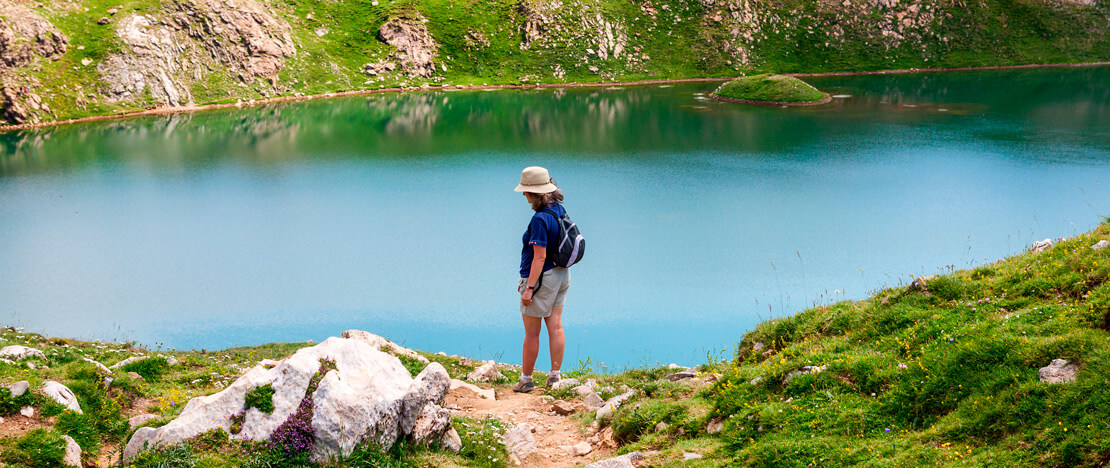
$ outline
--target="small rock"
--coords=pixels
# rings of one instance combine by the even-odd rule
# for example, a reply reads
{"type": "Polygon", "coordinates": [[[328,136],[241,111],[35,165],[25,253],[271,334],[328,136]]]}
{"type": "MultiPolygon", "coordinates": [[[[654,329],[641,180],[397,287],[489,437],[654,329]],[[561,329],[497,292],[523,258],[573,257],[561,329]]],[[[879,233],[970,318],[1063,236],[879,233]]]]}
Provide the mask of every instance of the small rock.
{"type": "Polygon", "coordinates": [[[496,365],[493,361],[489,361],[477,368],[467,376],[468,380],[479,382],[495,382],[504,378],[504,376],[497,370],[496,365]]]}
{"type": "Polygon", "coordinates": [[[65,452],[62,463],[66,466],[74,466],[78,467],[81,466],[81,456],[82,452],[81,448],[73,438],[67,435],[62,436],[66,443],[65,452]]]}
{"type": "Polygon", "coordinates": [[[27,362],[26,365],[30,370],[34,370],[37,368],[35,364],[31,362],[27,362]]]}
{"type": "Polygon", "coordinates": [[[671,363],[666,367],[669,369],[678,369],[683,368],[675,363],[671,363]]]}
{"type": "Polygon", "coordinates": [[[441,441],[443,447],[451,451],[456,453],[460,452],[462,445],[461,437],[453,426],[444,435],[441,441]]]}
{"type": "Polygon", "coordinates": [[[327,34],[328,34],[329,30],[330,29],[324,28],[318,28],[314,30],[314,32],[318,37],[322,37],[327,34]]]}
{"type": "Polygon", "coordinates": [[[635,466],[634,462],[643,459],[643,453],[636,451],[623,455],[603,460],[586,465],[584,468],[634,468],[635,466]]]}
{"type": "Polygon", "coordinates": [[[42,392],[47,396],[77,413],[83,413],[75,395],[67,386],[55,381],[46,381],[42,387],[42,392]]]}
{"type": "Polygon", "coordinates": [[[171,356],[170,356],[166,358],[168,366],[175,366],[179,364],[179,362],[175,357],[171,356]]]}
{"type": "Polygon", "coordinates": [[[143,425],[151,420],[155,419],[159,416],[153,414],[145,413],[147,414],[142,414],[131,417],[128,421],[130,427],[133,429],[143,425]]]}
{"type": "Polygon", "coordinates": [[[698,373],[696,371],[689,369],[683,371],[667,375],[666,379],[670,381],[676,381],[695,377],[698,373]]]}
{"type": "Polygon", "coordinates": [[[569,378],[565,379],[561,379],[552,385],[551,389],[556,390],[567,388],[575,387],[580,385],[580,380],[573,378],[569,378]]]}
{"type": "Polygon", "coordinates": [[[541,398],[542,401],[549,404],[553,403],[556,401],[555,397],[548,395],[542,395],[541,398]]]}
{"type": "Polygon", "coordinates": [[[595,417],[598,421],[603,421],[612,416],[613,412],[625,401],[635,395],[635,392],[630,390],[622,394],[609,399],[601,407],[596,410],[595,417]]]}
{"type": "Polygon", "coordinates": [[[595,393],[592,392],[583,398],[583,403],[592,410],[596,410],[606,403],[595,393]]]}
{"type": "Polygon", "coordinates": [[[461,388],[473,393],[477,396],[485,399],[492,400],[496,400],[496,393],[494,389],[483,389],[475,385],[456,379],[451,379],[450,383],[449,390],[453,390],[461,388]]]}
{"type": "Polygon", "coordinates": [[[560,400],[555,402],[552,406],[552,410],[558,414],[562,416],[566,416],[573,413],[575,409],[574,405],[570,403],[565,401],[560,400]]]}
{"type": "Polygon", "coordinates": [[[18,360],[30,357],[36,357],[44,359],[46,358],[44,354],[41,350],[20,345],[11,345],[0,349],[0,357],[3,357],[18,360]]]}
{"type": "Polygon", "coordinates": [[[1104,240],[1100,240],[1100,241],[1090,247],[1094,250],[1100,250],[1107,247],[1108,246],[1110,246],[1110,241],[1104,240]]]}
{"type": "Polygon", "coordinates": [[[1045,240],[1039,241],[1033,243],[1030,249],[1034,253],[1043,251],[1049,248],[1053,245],[1053,241],[1047,238],[1045,240]]]}
{"type": "Polygon", "coordinates": [[[92,62],[92,60],[87,58],[85,58],[81,60],[81,62],[83,66],[87,66],[91,64],[92,62]]]}
{"type": "Polygon", "coordinates": [[[669,426],[670,425],[665,422],[659,422],[655,427],[655,431],[658,432],[662,432],[666,431],[669,427],[669,426]]]}
{"type": "Polygon", "coordinates": [[[10,390],[10,394],[13,398],[21,396],[26,393],[30,386],[29,382],[25,381],[20,381],[11,385],[10,390]]]}
{"type": "Polygon", "coordinates": [[[752,348],[754,352],[758,352],[764,349],[766,345],[764,343],[760,342],[756,342],[755,344],[754,342],[753,348],[752,348]]]}
{"type": "Polygon", "coordinates": [[[373,0],[370,5],[375,7],[379,5],[379,4],[378,0],[373,0]]]}
{"type": "Polygon", "coordinates": [[[503,441],[508,451],[519,460],[523,460],[529,455],[536,452],[536,447],[535,440],[532,434],[532,428],[528,424],[522,423],[507,431],[503,437],[503,441]]]}
{"type": "Polygon", "coordinates": [[[85,357],[81,358],[86,362],[91,363],[97,367],[100,371],[106,374],[110,374],[112,372],[108,368],[101,363],[95,360],[85,357]]]}
{"type": "Polygon", "coordinates": [[[1069,364],[1069,361],[1064,359],[1055,359],[1047,366],[1039,369],[1038,375],[1041,382],[1053,384],[1070,383],[1075,381],[1078,371],[1078,367],[1073,364],[1069,364]]]}
{"type": "Polygon", "coordinates": [[[101,25],[105,25],[109,24],[110,21],[108,17],[100,17],[102,18],[98,19],[97,24],[101,25]]]}
{"type": "Polygon", "coordinates": [[[22,408],[21,407],[20,414],[23,416],[27,418],[33,418],[35,413],[35,409],[31,406],[26,406],[22,408]]]}
{"type": "Polygon", "coordinates": [[[141,375],[136,372],[132,371],[127,372],[127,374],[131,379],[141,381],[145,381],[145,380],[141,375]]]}
{"type": "Polygon", "coordinates": [[[704,457],[700,454],[695,452],[684,452],[683,455],[684,460],[689,460],[700,459],[704,457]]]}
{"type": "Polygon", "coordinates": [[[592,446],[587,442],[583,441],[576,444],[572,446],[572,450],[569,452],[573,456],[584,456],[592,452],[592,446]]]}
{"type": "Polygon", "coordinates": [[[132,363],[142,361],[150,358],[150,356],[133,356],[122,360],[110,366],[110,369],[117,369],[132,363]]]}
{"type": "Polygon", "coordinates": [[[711,420],[707,423],[706,432],[709,434],[715,434],[719,433],[723,430],[724,418],[718,417],[711,420]]]}

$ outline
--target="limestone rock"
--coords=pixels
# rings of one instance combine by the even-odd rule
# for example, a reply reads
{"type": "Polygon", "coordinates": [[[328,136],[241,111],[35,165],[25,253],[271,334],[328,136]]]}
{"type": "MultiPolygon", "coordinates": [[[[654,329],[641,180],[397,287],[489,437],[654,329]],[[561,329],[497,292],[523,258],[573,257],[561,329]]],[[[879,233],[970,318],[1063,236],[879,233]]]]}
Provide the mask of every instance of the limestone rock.
{"type": "Polygon", "coordinates": [[[37,57],[52,59],[59,57],[67,51],[68,38],[57,29],[54,25],[21,2],[0,2],[0,69],[21,67],[30,63],[37,57]]]}
{"type": "Polygon", "coordinates": [[[532,434],[532,427],[525,423],[521,423],[516,426],[505,433],[503,437],[503,441],[510,454],[519,460],[523,460],[529,455],[537,451],[535,440],[532,434]]]}
{"type": "Polygon", "coordinates": [[[719,433],[723,430],[724,424],[724,418],[718,417],[711,420],[707,423],[706,432],[709,434],[715,434],[719,433]]]}
{"type": "Polygon", "coordinates": [[[19,381],[10,385],[10,396],[13,398],[21,396],[26,393],[30,389],[30,385],[28,381],[19,381]]]}
{"type": "Polygon", "coordinates": [[[496,393],[494,389],[483,389],[475,385],[456,379],[451,379],[449,389],[454,390],[460,388],[473,393],[477,396],[485,399],[492,400],[496,400],[496,393]]]}
{"type": "Polygon", "coordinates": [[[702,459],[703,457],[700,453],[692,452],[683,452],[683,459],[686,461],[698,459],[702,459]]]}
{"type": "Polygon", "coordinates": [[[110,366],[110,369],[118,369],[132,363],[141,361],[146,360],[150,358],[150,356],[133,356],[122,360],[110,366]]]}
{"type": "Polygon", "coordinates": [[[430,363],[428,359],[413,350],[403,347],[383,337],[364,331],[352,329],[345,331],[341,334],[341,338],[356,339],[365,341],[376,349],[392,354],[400,356],[404,356],[415,359],[425,364],[430,363]]]}
{"type": "Polygon", "coordinates": [[[597,393],[591,392],[583,398],[583,403],[587,405],[590,409],[595,411],[603,406],[605,402],[597,393]]]}
{"type": "Polygon", "coordinates": [[[556,413],[562,416],[566,416],[575,412],[575,405],[565,401],[560,400],[554,402],[552,406],[552,410],[556,413]]]}
{"type": "Polygon", "coordinates": [[[697,370],[687,369],[683,371],[670,374],[665,377],[668,381],[676,381],[691,378],[697,376],[697,370]]]}
{"type": "Polygon", "coordinates": [[[1047,366],[1039,369],[1038,374],[1040,381],[1051,384],[1070,383],[1075,381],[1078,373],[1078,367],[1064,359],[1055,359],[1047,366]]]}
{"type": "Polygon", "coordinates": [[[613,413],[623,402],[635,395],[635,390],[631,390],[619,395],[615,396],[606,401],[601,407],[596,410],[595,417],[598,421],[603,421],[611,417],[613,413]]]}
{"type": "Polygon", "coordinates": [[[445,434],[451,427],[451,415],[449,411],[434,403],[429,403],[423,407],[415,421],[411,434],[415,442],[419,444],[429,444],[433,442],[442,441],[445,434]]]}
{"type": "Polygon", "coordinates": [[[77,413],[83,413],[75,395],[67,386],[55,381],[46,381],[42,387],[42,393],[71,410],[77,413]]]}
{"type": "Polygon", "coordinates": [[[431,364],[414,380],[397,358],[375,349],[365,341],[333,337],[316,346],[302,349],[276,366],[256,366],[237,379],[224,391],[190,400],[178,418],[157,429],[147,427],[138,429],[126,446],[124,457],[129,459],[144,448],[172,444],[212,429],[230,430],[231,416],[243,410],[245,393],[259,386],[269,384],[274,388],[274,411],[268,415],[253,408],[247,410],[239,433],[230,436],[235,439],[266,441],[273,431],[295,413],[305,397],[309,380],[321,369],[321,359],[332,359],[336,368],[324,374],[315,393],[311,394],[313,405],[312,429],[315,436],[312,460],[321,461],[348,456],[354,448],[368,442],[388,448],[399,438],[410,434],[403,431],[404,413],[414,411],[420,414],[412,424],[412,430],[422,426],[430,436],[444,437],[443,421],[449,422],[448,412],[439,407],[446,389],[446,371],[437,364],[431,364]]]}
{"type": "Polygon", "coordinates": [[[176,106],[193,102],[188,84],[182,79],[187,61],[182,59],[187,53],[187,45],[174,29],[151,16],[133,14],[122,19],[117,23],[116,34],[123,44],[123,52],[109,56],[98,64],[98,70],[108,86],[108,96],[111,101],[129,100],[148,92],[157,100],[172,106],[176,106]]]}
{"type": "Polygon", "coordinates": [[[446,432],[441,440],[443,447],[453,452],[458,453],[462,447],[462,441],[456,429],[452,427],[446,432]]]}
{"type": "Polygon", "coordinates": [[[643,459],[643,453],[636,451],[623,455],[603,460],[586,465],[584,468],[634,468],[635,466],[634,462],[643,459]]]}
{"type": "Polygon", "coordinates": [[[296,47],[292,37],[290,25],[270,8],[268,4],[257,0],[178,0],[179,10],[173,17],[178,26],[185,30],[196,43],[214,45],[207,48],[209,56],[234,69],[242,69],[240,77],[248,83],[255,78],[273,77],[284,68],[285,59],[295,55],[296,47]],[[220,32],[214,38],[210,31],[220,32]]]}
{"type": "Polygon", "coordinates": [[[377,36],[382,41],[396,48],[396,56],[401,68],[408,76],[430,78],[435,74],[436,68],[433,60],[437,58],[438,46],[425,25],[426,20],[418,13],[414,13],[412,17],[391,17],[380,27],[377,36]]]}
{"type": "Polygon", "coordinates": [[[63,435],[62,437],[66,444],[64,456],[62,462],[66,466],[73,466],[78,467],[82,466],[81,461],[81,456],[82,452],[81,448],[73,438],[67,435],[63,435]]]}
{"type": "Polygon", "coordinates": [[[153,414],[143,413],[132,417],[128,419],[129,426],[132,428],[138,427],[154,419],[159,417],[153,414]]]}
{"type": "Polygon", "coordinates": [[[1045,240],[1039,241],[1033,243],[1030,249],[1034,253],[1043,251],[1049,248],[1053,245],[1053,241],[1047,238],[1045,240]]]}
{"type": "Polygon", "coordinates": [[[481,382],[495,382],[503,379],[504,377],[498,370],[495,363],[492,361],[488,361],[467,375],[467,379],[472,381],[481,382]]]}
{"type": "Polygon", "coordinates": [[[22,408],[21,407],[20,414],[23,416],[27,418],[33,418],[35,413],[35,411],[34,407],[30,406],[26,406],[22,408]]]}
{"type": "Polygon", "coordinates": [[[1110,241],[1105,240],[1101,240],[1095,244],[1094,244],[1090,247],[1094,250],[1100,250],[1107,247],[1108,246],[1110,246],[1110,241]]]}
{"type": "MultiPolygon", "coordinates": [[[[449,389],[450,379],[445,369],[438,363],[432,363],[427,366],[412,382],[402,400],[401,429],[403,433],[412,433],[419,418],[433,417],[439,414],[425,414],[421,409],[430,407],[442,402],[449,389]]],[[[423,440],[431,441],[438,439],[447,428],[437,428],[432,435],[425,434],[423,440]]],[[[446,415],[446,409],[441,412],[446,415]]],[[[449,417],[446,422],[449,426],[449,417]]]]}
{"type": "Polygon", "coordinates": [[[566,379],[561,379],[554,384],[550,389],[557,390],[567,388],[571,388],[580,385],[580,380],[572,378],[568,378],[566,379]]]}
{"type": "Polygon", "coordinates": [[[783,382],[783,386],[793,379],[801,375],[808,374],[814,374],[822,372],[825,370],[826,366],[803,366],[801,369],[793,371],[787,374],[784,378],[782,384],[783,382]]]}
{"type": "Polygon", "coordinates": [[[82,357],[83,361],[90,363],[94,365],[102,372],[106,374],[111,374],[111,370],[107,367],[101,363],[95,360],[86,357],[82,357]]]}
{"type": "Polygon", "coordinates": [[[33,357],[45,359],[44,353],[40,350],[20,345],[11,345],[0,349],[0,357],[3,357],[18,360],[33,357]]]}

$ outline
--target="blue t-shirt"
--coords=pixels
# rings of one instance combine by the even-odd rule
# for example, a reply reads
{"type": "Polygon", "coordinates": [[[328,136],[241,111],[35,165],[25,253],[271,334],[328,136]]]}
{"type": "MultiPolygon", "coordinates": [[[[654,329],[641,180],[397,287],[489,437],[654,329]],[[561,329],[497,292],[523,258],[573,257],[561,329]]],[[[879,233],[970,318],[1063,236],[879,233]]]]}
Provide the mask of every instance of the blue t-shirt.
{"type": "MultiPolygon", "coordinates": [[[[528,278],[534,254],[533,244],[543,247],[547,247],[549,239],[554,239],[558,236],[559,228],[556,218],[549,213],[541,210],[533,215],[523,236],[523,246],[521,256],[520,274],[521,278],[528,278]]],[[[547,208],[561,216],[566,214],[565,209],[558,203],[547,205],[547,208]]],[[[543,271],[547,271],[554,268],[553,258],[549,255],[545,260],[543,271]]]]}

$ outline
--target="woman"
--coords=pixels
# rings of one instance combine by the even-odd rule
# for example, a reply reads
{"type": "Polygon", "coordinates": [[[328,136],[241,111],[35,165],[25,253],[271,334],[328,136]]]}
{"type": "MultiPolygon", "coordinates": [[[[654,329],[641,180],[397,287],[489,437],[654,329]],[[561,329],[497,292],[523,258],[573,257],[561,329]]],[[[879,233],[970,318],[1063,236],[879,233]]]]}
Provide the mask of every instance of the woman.
{"type": "Polygon", "coordinates": [[[523,170],[520,183],[515,190],[522,193],[535,211],[524,234],[518,288],[520,295],[520,306],[525,332],[523,347],[523,369],[520,381],[512,388],[517,392],[526,393],[534,390],[532,375],[539,348],[539,335],[543,322],[547,325],[550,349],[551,367],[546,383],[549,388],[559,380],[565,342],[561,319],[565,297],[569,286],[570,275],[568,269],[557,267],[547,256],[548,241],[556,239],[559,231],[557,219],[548,210],[559,216],[567,214],[560,203],[564,197],[544,167],[528,167],[523,170]]]}

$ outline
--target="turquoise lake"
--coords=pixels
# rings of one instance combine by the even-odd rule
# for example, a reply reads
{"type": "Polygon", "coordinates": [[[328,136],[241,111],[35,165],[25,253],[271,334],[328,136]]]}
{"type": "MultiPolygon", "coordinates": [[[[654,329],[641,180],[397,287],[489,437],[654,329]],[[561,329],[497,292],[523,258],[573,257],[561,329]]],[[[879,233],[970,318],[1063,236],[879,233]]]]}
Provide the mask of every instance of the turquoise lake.
{"type": "MultiPolygon", "coordinates": [[[[521,236],[532,211],[514,189],[523,166],[545,165],[566,193],[566,207],[588,240],[586,258],[574,268],[565,313],[567,370],[587,360],[608,369],[675,362],[691,365],[731,355],[734,344],[755,324],[818,304],[860,298],[921,276],[981,265],[1024,251],[1034,241],[1086,232],[1110,214],[1110,67],[809,79],[812,84],[838,97],[829,105],[810,108],[747,107],[708,100],[714,83],[535,90],[447,91],[383,94],[160,117],[137,118],[0,134],[0,323],[54,336],[112,341],[133,340],[153,348],[214,349],[279,341],[321,340],[352,328],[368,330],[415,349],[519,363],[522,332],[515,291],[521,236]]],[[[547,370],[546,336],[541,334],[540,370],[547,370]]]]}

